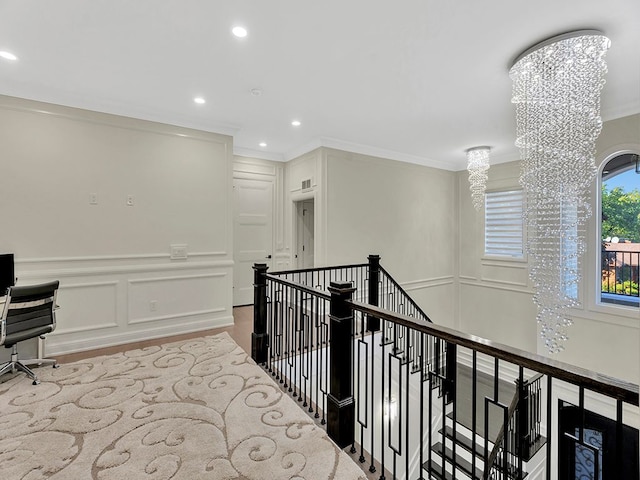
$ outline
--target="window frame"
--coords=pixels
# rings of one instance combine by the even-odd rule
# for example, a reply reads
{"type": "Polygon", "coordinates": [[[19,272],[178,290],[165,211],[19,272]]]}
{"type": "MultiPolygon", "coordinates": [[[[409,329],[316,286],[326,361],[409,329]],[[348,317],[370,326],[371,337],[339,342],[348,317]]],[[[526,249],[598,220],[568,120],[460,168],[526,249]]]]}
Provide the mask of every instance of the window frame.
{"type": "Polygon", "coordinates": [[[483,222],[483,231],[482,258],[494,260],[510,261],[512,262],[527,263],[526,246],[526,226],[524,221],[525,199],[524,190],[520,187],[510,187],[506,188],[486,191],[485,194],[483,222]],[[487,251],[487,233],[488,229],[487,214],[488,196],[496,194],[517,193],[520,195],[520,229],[520,254],[516,255],[491,251],[487,251]]]}
{"type": "Polygon", "coordinates": [[[626,148],[615,148],[602,157],[602,160],[598,166],[594,197],[595,201],[594,215],[592,216],[595,224],[593,230],[596,236],[592,238],[594,248],[594,252],[591,256],[593,261],[590,275],[594,281],[592,297],[594,302],[595,311],[599,311],[624,316],[636,317],[640,308],[640,301],[638,306],[619,304],[602,300],[602,199],[603,172],[607,164],[616,157],[627,154],[640,155],[640,145],[626,148]]]}

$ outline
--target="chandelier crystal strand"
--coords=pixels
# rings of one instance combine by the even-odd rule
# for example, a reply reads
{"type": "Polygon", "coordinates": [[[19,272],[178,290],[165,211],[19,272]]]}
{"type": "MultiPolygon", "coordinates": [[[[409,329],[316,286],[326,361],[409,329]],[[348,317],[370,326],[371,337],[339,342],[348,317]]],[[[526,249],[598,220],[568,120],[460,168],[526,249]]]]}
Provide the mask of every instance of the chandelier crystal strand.
{"type": "Polygon", "coordinates": [[[489,159],[490,147],[476,147],[467,150],[468,167],[470,188],[473,204],[476,210],[480,210],[484,204],[484,199],[489,167],[490,169],[489,159]]]}
{"type": "Polygon", "coordinates": [[[609,40],[598,32],[582,31],[555,37],[529,50],[519,58],[510,70],[513,87],[512,103],[516,103],[517,143],[521,153],[522,165],[520,182],[525,194],[524,218],[528,229],[527,253],[529,257],[530,275],[535,291],[534,301],[538,307],[537,321],[541,324],[541,335],[549,353],[558,353],[564,349],[563,344],[567,339],[567,329],[572,323],[567,311],[578,304],[578,285],[580,278],[579,259],[585,248],[584,224],[592,212],[589,201],[590,188],[597,172],[595,164],[595,142],[602,128],[600,113],[600,95],[607,69],[604,57],[609,46],[609,40]]]}

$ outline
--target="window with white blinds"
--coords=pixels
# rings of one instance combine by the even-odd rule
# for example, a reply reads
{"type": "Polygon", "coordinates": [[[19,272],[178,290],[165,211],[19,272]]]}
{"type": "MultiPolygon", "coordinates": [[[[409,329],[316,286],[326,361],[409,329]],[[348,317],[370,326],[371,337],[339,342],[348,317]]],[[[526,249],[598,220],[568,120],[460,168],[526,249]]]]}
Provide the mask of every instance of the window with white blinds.
{"type": "Polygon", "coordinates": [[[485,255],[494,255],[507,256],[515,258],[523,258],[523,190],[513,190],[511,191],[487,192],[485,196],[485,255]]]}

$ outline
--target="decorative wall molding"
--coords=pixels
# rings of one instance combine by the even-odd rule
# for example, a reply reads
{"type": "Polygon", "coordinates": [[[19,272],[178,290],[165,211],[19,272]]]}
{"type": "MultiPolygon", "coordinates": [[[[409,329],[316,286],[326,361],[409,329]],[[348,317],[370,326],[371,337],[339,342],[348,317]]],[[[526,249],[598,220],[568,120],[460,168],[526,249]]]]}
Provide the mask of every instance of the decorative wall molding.
{"type": "Polygon", "coordinates": [[[589,309],[579,310],[581,309],[573,309],[570,311],[571,317],[575,320],[583,320],[596,323],[614,325],[629,328],[636,330],[640,329],[640,323],[638,319],[638,311],[637,307],[633,312],[634,307],[629,307],[629,311],[624,311],[628,315],[618,314],[614,314],[607,309],[606,316],[602,314],[606,312],[593,311],[589,309]]]}
{"type": "Polygon", "coordinates": [[[453,284],[455,279],[454,276],[444,276],[440,277],[434,277],[425,279],[421,279],[404,282],[400,282],[400,285],[408,292],[422,289],[429,288],[444,286],[453,284]]]}
{"type": "MultiPolygon", "coordinates": [[[[58,302],[62,311],[63,316],[65,307],[63,300],[61,303],[61,297],[64,298],[65,292],[69,292],[75,290],[79,290],[104,287],[101,290],[109,290],[110,302],[104,302],[109,303],[114,307],[111,313],[112,320],[95,323],[87,322],[81,326],[69,327],[65,328],[64,323],[58,319],[55,331],[52,333],[52,337],[79,333],[98,330],[118,328],[117,315],[118,281],[99,281],[97,282],[75,283],[68,284],[64,283],[59,287],[58,302]]],[[[61,314],[57,312],[57,317],[61,314]]],[[[100,313],[106,313],[104,310],[100,313]]]]}
{"type": "MultiPolygon", "coordinates": [[[[154,253],[126,255],[112,255],[90,256],[68,257],[52,257],[30,258],[16,258],[15,263],[20,266],[35,265],[54,263],[87,263],[131,261],[144,261],[161,259],[162,260],[171,260],[171,255],[169,251],[165,253],[154,253]]],[[[225,251],[214,251],[212,252],[189,252],[187,257],[213,257],[226,256],[229,254],[225,251]]]]}
{"type": "Polygon", "coordinates": [[[275,164],[269,163],[267,161],[263,161],[247,158],[239,158],[235,157],[233,163],[233,172],[234,178],[248,178],[244,176],[249,174],[250,178],[255,178],[256,175],[261,176],[266,176],[275,177],[277,168],[275,164]]]}
{"type": "Polygon", "coordinates": [[[222,307],[207,309],[203,310],[185,311],[179,313],[167,315],[145,317],[137,319],[130,320],[127,325],[132,325],[156,322],[180,318],[180,319],[184,319],[186,317],[191,317],[214,314],[224,312],[228,309],[222,307]]]}
{"type": "Polygon", "coordinates": [[[32,279],[53,278],[66,278],[71,283],[61,282],[59,301],[61,305],[56,331],[47,340],[48,351],[58,354],[97,348],[149,338],[155,338],[222,326],[234,323],[224,286],[230,275],[231,261],[213,262],[183,262],[179,263],[139,265],[120,265],[84,268],[33,271],[29,273],[32,279]],[[191,291],[200,292],[212,289],[212,295],[199,295],[194,303],[189,295],[191,291]],[[150,311],[150,299],[157,299],[159,311],[150,311]],[[74,306],[65,308],[65,298],[74,306]],[[95,280],[91,280],[94,276],[103,277],[95,280]],[[143,276],[130,278],[137,274],[143,276]]]}
{"type": "Polygon", "coordinates": [[[200,274],[192,275],[166,276],[164,277],[154,277],[133,279],[129,279],[128,282],[131,285],[136,284],[149,283],[153,283],[169,281],[182,280],[190,280],[202,278],[211,278],[222,277],[227,276],[227,272],[219,272],[217,273],[200,274]]]}
{"type": "Polygon", "coordinates": [[[19,271],[18,275],[20,279],[61,278],[105,275],[160,272],[165,271],[195,270],[208,269],[229,268],[233,266],[233,261],[228,260],[213,262],[198,262],[186,260],[176,260],[169,263],[137,264],[133,264],[93,267],[85,267],[32,270],[27,270],[19,271]]]}
{"type": "Polygon", "coordinates": [[[485,279],[481,281],[477,280],[473,281],[460,277],[460,285],[464,285],[468,286],[481,288],[501,290],[531,295],[534,293],[530,288],[523,288],[521,284],[509,282],[505,282],[493,280],[485,279]]]}
{"type": "Polygon", "coordinates": [[[164,321],[179,318],[216,314],[228,310],[224,306],[214,305],[219,302],[225,303],[221,295],[215,295],[217,284],[213,282],[217,279],[223,279],[228,276],[228,272],[211,272],[203,274],[171,275],[156,277],[135,278],[127,280],[127,324],[131,325],[164,321]],[[174,297],[179,297],[182,301],[179,310],[165,313],[147,311],[147,302],[152,300],[161,306],[168,304],[171,311],[174,306],[174,297]],[[212,290],[212,295],[201,295],[202,291],[210,289],[212,290]],[[191,292],[199,293],[195,298],[188,297],[191,292]],[[140,289],[134,290],[137,285],[140,289]],[[198,282],[203,280],[207,283],[198,282]]]}
{"type": "Polygon", "coordinates": [[[233,325],[234,321],[232,315],[228,315],[213,319],[209,318],[201,319],[163,326],[158,326],[151,330],[148,329],[119,332],[114,334],[88,337],[61,342],[56,342],[56,336],[48,336],[46,351],[47,355],[52,356],[126,344],[134,342],[161,338],[175,335],[209,330],[233,325]]]}
{"type": "Polygon", "coordinates": [[[465,280],[471,282],[479,281],[478,280],[478,278],[476,277],[464,275],[459,275],[458,277],[459,281],[461,281],[465,280]]]}
{"type": "MultiPolygon", "coordinates": [[[[58,336],[63,335],[67,335],[80,333],[85,332],[94,332],[100,330],[116,328],[120,326],[115,322],[110,323],[96,323],[82,327],[65,328],[56,328],[55,332],[58,336]]],[[[95,334],[91,336],[95,339],[95,334]]]]}
{"type": "Polygon", "coordinates": [[[214,133],[187,127],[183,127],[129,116],[112,114],[48,103],[8,96],[0,95],[0,107],[9,110],[42,115],[47,115],[68,120],[101,125],[118,128],[162,135],[173,136],[224,145],[231,142],[235,129],[223,128],[219,130],[228,130],[223,133],[214,133]]]}
{"type": "Polygon", "coordinates": [[[483,265],[492,266],[504,268],[509,268],[523,270],[528,270],[528,264],[527,260],[523,258],[521,259],[505,259],[493,257],[481,257],[481,264],[483,265]]]}

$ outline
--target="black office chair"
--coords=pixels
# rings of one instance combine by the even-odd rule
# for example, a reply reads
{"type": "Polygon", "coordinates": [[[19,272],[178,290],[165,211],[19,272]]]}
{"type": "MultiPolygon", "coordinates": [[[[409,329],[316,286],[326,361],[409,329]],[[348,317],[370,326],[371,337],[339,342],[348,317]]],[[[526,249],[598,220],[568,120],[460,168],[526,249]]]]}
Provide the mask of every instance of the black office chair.
{"type": "Polygon", "coordinates": [[[52,364],[56,369],[57,365],[56,360],[42,358],[44,335],[53,331],[56,326],[55,313],[57,292],[59,285],[59,280],[38,285],[10,287],[7,293],[1,319],[0,330],[0,344],[12,349],[11,360],[0,367],[0,375],[10,371],[14,373],[18,370],[25,372],[32,379],[35,386],[39,383],[36,374],[26,365],[35,365],[52,364]],[[38,337],[38,358],[27,360],[18,360],[17,342],[38,337]]]}
{"type": "Polygon", "coordinates": [[[16,281],[14,267],[14,255],[9,253],[10,254],[0,254],[0,296],[4,296],[6,293],[9,287],[14,286],[16,281]]]}

